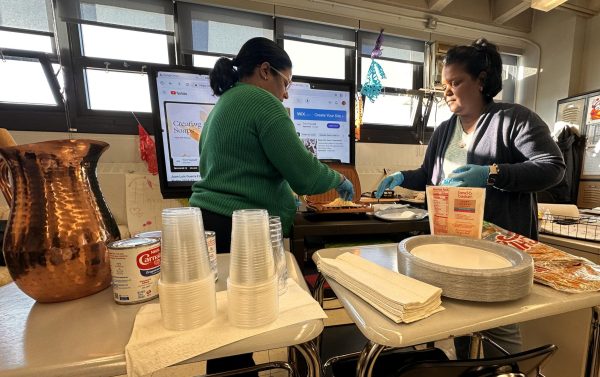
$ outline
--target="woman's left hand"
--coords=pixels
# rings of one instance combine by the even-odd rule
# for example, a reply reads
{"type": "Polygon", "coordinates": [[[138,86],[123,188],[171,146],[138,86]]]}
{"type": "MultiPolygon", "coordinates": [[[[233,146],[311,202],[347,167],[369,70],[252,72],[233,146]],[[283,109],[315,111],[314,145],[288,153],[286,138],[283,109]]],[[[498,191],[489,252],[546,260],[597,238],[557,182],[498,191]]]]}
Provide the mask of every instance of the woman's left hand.
{"type": "Polygon", "coordinates": [[[473,187],[486,187],[490,170],[489,166],[483,166],[471,164],[467,164],[456,169],[445,179],[441,182],[441,186],[473,187]]]}

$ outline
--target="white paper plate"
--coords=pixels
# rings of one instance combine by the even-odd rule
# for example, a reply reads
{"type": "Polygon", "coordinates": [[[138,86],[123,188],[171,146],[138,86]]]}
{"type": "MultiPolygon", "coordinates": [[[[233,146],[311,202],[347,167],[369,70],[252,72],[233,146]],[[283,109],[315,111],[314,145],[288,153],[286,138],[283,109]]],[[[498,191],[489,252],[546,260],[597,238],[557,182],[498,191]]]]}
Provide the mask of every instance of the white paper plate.
{"type": "Polygon", "coordinates": [[[411,237],[404,240],[398,245],[398,272],[441,288],[443,296],[453,298],[472,301],[494,302],[518,299],[529,294],[533,283],[533,260],[527,253],[513,248],[490,241],[453,236],[424,235],[411,237]],[[419,246],[428,246],[424,251],[419,252],[419,246]],[[456,247],[446,247],[452,244],[456,247]]]}
{"type": "Polygon", "coordinates": [[[442,243],[438,244],[427,244],[416,246],[409,252],[419,258],[434,264],[451,267],[469,269],[493,269],[511,267],[514,265],[509,260],[502,256],[481,249],[468,246],[463,246],[449,243],[445,244],[442,243]]]}
{"type": "Polygon", "coordinates": [[[380,219],[390,221],[408,221],[421,220],[427,216],[427,211],[422,209],[408,207],[402,208],[390,208],[374,212],[374,216],[380,219]]]}

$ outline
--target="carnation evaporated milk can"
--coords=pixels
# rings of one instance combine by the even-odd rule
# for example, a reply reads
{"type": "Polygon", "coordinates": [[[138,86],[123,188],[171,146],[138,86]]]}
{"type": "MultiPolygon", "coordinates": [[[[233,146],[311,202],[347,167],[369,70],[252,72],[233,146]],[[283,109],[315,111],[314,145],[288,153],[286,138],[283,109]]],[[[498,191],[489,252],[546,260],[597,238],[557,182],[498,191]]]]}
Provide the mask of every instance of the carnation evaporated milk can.
{"type": "Polygon", "coordinates": [[[113,242],[108,245],[114,297],[115,301],[119,304],[134,304],[150,300],[158,296],[158,282],[160,275],[160,240],[149,238],[139,238],[137,237],[113,242]]]}

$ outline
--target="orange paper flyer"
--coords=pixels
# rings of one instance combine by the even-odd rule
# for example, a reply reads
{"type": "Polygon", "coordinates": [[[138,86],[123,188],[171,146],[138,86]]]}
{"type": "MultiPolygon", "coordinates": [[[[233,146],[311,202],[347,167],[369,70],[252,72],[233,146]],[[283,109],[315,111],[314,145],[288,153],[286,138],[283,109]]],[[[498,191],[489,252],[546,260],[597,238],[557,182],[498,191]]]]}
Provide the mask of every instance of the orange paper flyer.
{"type": "Polygon", "coordinates": [[[479,188],[460,187],[442,186],[427,186],[426,191],[431,234],[438,235],[452,235],[480,239],[483,220],[485,197],[485,188],[479,188]]]}

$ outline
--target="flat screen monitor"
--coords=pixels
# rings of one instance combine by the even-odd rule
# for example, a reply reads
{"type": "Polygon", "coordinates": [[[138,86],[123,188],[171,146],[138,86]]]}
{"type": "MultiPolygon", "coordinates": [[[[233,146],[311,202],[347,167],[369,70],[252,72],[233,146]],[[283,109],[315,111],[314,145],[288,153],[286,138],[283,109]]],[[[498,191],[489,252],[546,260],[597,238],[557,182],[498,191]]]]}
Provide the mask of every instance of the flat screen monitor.
{"type": "MultiPolygon", "coordinates": [[[[205,121],[218,99],[211,91],[208,75],[209,70],[184,67],[175,67],[161,68],[157,67],[149,70],[150,88],[161,192],[164,198],[189,198],[192,184],[200,179],[199,166],[199,151],[198,144],[205,121]]],[[[282,102],[294,123],[298,135],[308,150],[321,160],[335,161],[354,164],[354,99],[352,82],[334,82],[325,80],[299,77],[294,77],[294,82],[288,92],[289,98],[282,102]]]]}

